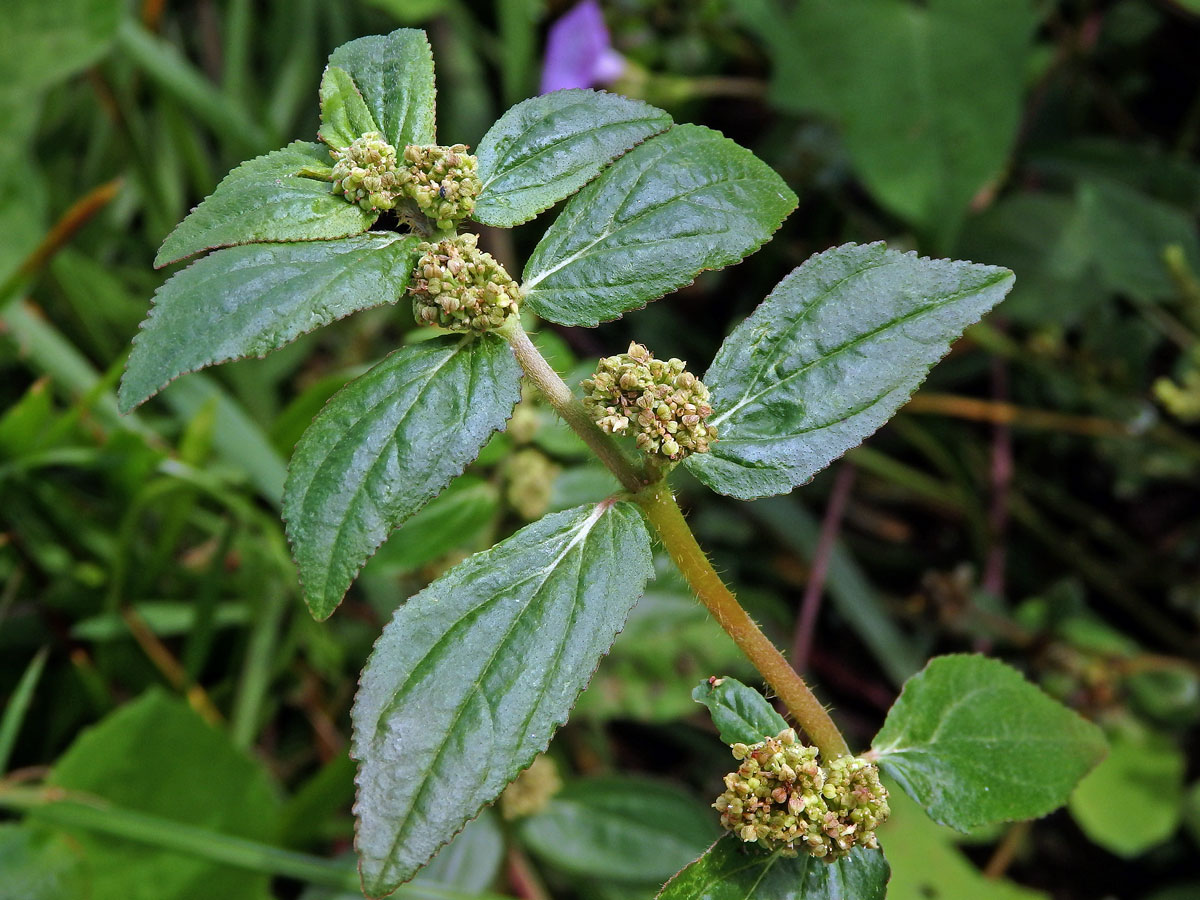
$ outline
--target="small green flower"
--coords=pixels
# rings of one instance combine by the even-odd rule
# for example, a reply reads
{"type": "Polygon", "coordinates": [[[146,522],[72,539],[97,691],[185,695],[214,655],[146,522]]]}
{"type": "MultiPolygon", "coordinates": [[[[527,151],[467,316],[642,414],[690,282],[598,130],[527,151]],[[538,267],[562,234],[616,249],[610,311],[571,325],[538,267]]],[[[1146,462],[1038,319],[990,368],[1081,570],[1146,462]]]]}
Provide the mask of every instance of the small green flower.
{"type": "Polygon", "coordinates": [[[757,843],[766,849],[793,857],[802,851],[829,863],[849,853],[854,846],[878,847],[875,831],[889,816],[886,790],[880,783],[876,765],[858,757],[841,757],[824,766],[819,765],[817,748],[800,744],[794,731],[789,728],[775,737],[753,745],[733,744],[730,749],[740,764],[738,770],[725,776],[726,791],[712,804],[721,814],[721,824],[744,841],[757,843]]]}
{"type": "Polygon", "coordinates": [[[458,144],[453,146],[425,145],[408,145],[404,151],[404,168],[401,175],[404,192],[424,215],[435,222],[438,229],[443,230],[451,228],[471,214],[482,185],[477,175],[477,158],[467,153],[467,145],[458,144]]]}
{"type": "Polygon", "coordinates": [[[435,325],[458,331],[488,331],[499,327],[518,311],[520,299],[520,288],[497,261],[489,254],[478,249],[476,235],[464,234],[451,237],[436,243],[423,243],[417,246],[422,253],[415,269],[413,285],[410,289],[414,299],[414,316],[421,325],[435,325]]]}
{"type": "Polygon", "coordinates": [[[585,406],[603,431],[615,434],[634,433],[638,449],[676,462],[689,454],[707,452],[717,433],[714,427],[703,423],[712,412],[708,390],[692,373],[685,371],[685,363],[679,359],[657,360],[643,344],[631,343],[626,353],[602,359],[595,374],[583,382],[585,406]]]}
{"type": "Polygon", "coordinates": [[[377,131],[362,135],[342,150],[330,150],[335,160],[332,175],[334,192],[342,194],[348,202],[355,203],[368,211],[393,209],[400,194],[401,173],[397,166],[397,151],[377,131]]]}

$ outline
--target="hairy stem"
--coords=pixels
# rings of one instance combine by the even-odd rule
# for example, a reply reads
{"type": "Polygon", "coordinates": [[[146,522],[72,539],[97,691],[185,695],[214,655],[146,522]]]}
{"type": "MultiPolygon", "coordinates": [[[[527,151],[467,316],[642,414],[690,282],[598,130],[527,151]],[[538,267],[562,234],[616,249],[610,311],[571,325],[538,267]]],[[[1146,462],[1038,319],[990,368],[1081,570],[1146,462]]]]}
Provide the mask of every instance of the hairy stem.
{"type": "Polygon", "coordinates": [[[851,754],[846,741],[824,707],[797,673],[751,618],[722,580],[697,542],[667,484],[659,481],[635,497],[653,525],[669,554],[701,601],[750,660],[782,701],[799,726],[806,732],[826,760],[851,754]]]}
{"type": "Polygon", "coordinates": [[[637,469],[609,434],[600,430],[567,385],[536,348],[515,317],[497,332],[507,340],[526,375],[531,379],[555,410],[598,456],[629,492],[638,493],[647,485],[647,478],[637,469]]]}
{"type": "Polygon", "coordinates": [[[498,331],[509,343],[523,369],[563,419],[592,448],[642,508],[668,552],[695,593],[777,694],[800,727],[805,731],[827,760],[850,754],[849,746],[823,706],[798,674],[745,611],[712,566],[694,536],[665,481],[665,474],[657,469],[638,471],[609,435],[599,429],[578,400],[529,339],[515,318],[498,331]]]}

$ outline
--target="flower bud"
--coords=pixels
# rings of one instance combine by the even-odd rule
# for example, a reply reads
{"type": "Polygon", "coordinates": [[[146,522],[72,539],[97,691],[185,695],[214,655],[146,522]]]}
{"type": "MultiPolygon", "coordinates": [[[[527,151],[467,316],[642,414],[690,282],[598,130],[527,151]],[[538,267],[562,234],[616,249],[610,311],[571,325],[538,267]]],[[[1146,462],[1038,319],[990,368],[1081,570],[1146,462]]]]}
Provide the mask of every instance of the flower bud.
{"type": "Polygon", "coordinates": [[[438,229],[447,231],[472,213],[482,184],[477,174],[477,158],[467,153],[467,145],[458,144],[453,146],[427,145],[408,145],[403,152],[406,165],[400,172],[401,188],[423,214],[435,222],[438,229]]]}
{"type": "Polygon", "coordinates": [[[602,359],[595,374],[583,382],[585,407],[602,430],[617,434],[632,433],[638,448],[651,455],[677,461],[691,453],[706,452],[716,436],[716,429],[703,423],[712,411],[707,388],[691,373],[684,371],[685,363],[680,359],[659,360],[643,345],[631,343],[626,353],[602,359]]]}
{"type": "Polygon", "coordinates": [[[423,254],[415,267],[413,283],[409,290],[414,299],[414,316],[421,324],[434,324],[453,330],[488,331],[499,327],[518,311],[521,290],[500,264],[489,254],[478,249],[476,235],[466,234],[452,237],[437,243],[423,243],[417,246],[423,254]]]}
{"type": "Polygon", "coordinates": [[[396,151],[377,131],[363,134],[343,150],[330,150],[335,162],[332,174],[334,193],[341,193],[348,202],[357,204],[368,211],[393,209],[400,190],[400,175],[397,165],[396,151]]]}
{"type": "Polygon", "coordinates": [[[754,745],[733,744],[730,751],[741,763],[737,771],[725,776],[726,791],[712,804],[721,814],[722,825],[745,841],[752,841],[767,850],[794,857],[800,850],[830,863],[847,854],[857,845],[872,848],[878,846],[874,830],[888,818],[887,792],[880,783],[877,766],[858,757],[840,757],[823,766],[817,762],[818,749],[800,744],[793,730],[788,729],[774,737],[754,745]]]}

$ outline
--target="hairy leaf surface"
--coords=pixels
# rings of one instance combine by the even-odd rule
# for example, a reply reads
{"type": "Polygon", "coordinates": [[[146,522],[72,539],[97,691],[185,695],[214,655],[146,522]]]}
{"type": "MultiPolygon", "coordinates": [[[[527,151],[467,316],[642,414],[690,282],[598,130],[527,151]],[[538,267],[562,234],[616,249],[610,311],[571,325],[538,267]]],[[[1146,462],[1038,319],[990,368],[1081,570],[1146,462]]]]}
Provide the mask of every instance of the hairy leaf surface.
{"type": "Polygon", "coordinates": [[[122,411],[128,411],[159,391],[179,375],[234,358],[264,355],[304,334],[355,311],[394,302],[403,294],[416,260],[417,237],[392,233],[373,233],[339,240],[278,244],[255,244],[225,249],[202,259],[177,273],[156,291],[155,302],[136,339],[118,395],[122,411]]]}
{"type": "Polygon", "coordinates": [[[726,835],[716,842],[703,856],[681,871],[666,885],[656,900],[881,900],[885,897],[890,870],[882,851],[857,847],[847,856],[833,863],[826,863],[802,852],[796,857],[783,857],[744,843],[732,835],[726,835]]]}
{"type": "Polygon", "coordinates": [[[723,677],[714,683],[707,679],[701,682],[692,692],[693,699],[707,707],[722,741],[727,744],[740,743],[753,744],[777,735],[788,727],[787,723],[758,691],[733,678],[723,677]]]}
{"type": "MultiPolygon", "coordinates": [[[[346,70],[384,137],[401,153],[407,144],[432,144],[435,140],[435,89],[432,51],[424,32],[416,29],[399,29],[387,35],[372,35],[351,41],[337,48],[329,57],[328,65],[346,70]]],[[[338,104],[344,100],[344,93],[338,92],[338,104]]]]}
{"type": "Polygon", "coordinates": [[[576,876],[662,883],[702,854],[720,832],[711,808],[688,793],[664,783],[641,778],[611,776],[574,780],[551,799],[545,809],[520,822],[521,841],[542,859],[559,869],[576,876]]]}
{"type": "Polygon", "coordinates": [[[604,166],[631,147],[672,126],[669,114],[645,103],[617,95],[574,88],[524,100],[506,112],[489,130],[478,145],[479,175],[483,185],[472,217],[485,224],[509,228],[531,219],[565,197],[570,196],[598,174],[604,166]]]}
{"type": "Polygon", "coordinates": [[[377,123],[349,73],[340,67],[329,65],[323,74],[320,89],[321,124],[318,135],[324,143],[337,150],[342,150],[364,134],[381,131],[381,126],[377,123]]]}
{"type": "Polygon", "coordinates": [[[494,334],[476,336],[443,336],[398,350],[335,394],[302,437],[289,466],[283,509],[287,532],[300,573],[305,599],[314,616],[323,620],[337,607],[361,567],[392,531],[420,509],[474,458],[493,433],[504,425],[520,395],[520,370],[507,344],[494,334]]]}
{"type": "Polygon", "coordinates": [[[650,540],[637,507],[628,502],[606,502],[549,515],[483,553],[472,556],[400,607],[377,643],[365,669],[353,712],[353,755],[360,760],[357,845],[364,888],[371,897],[383,896],[407,879],[547,746],[652,575],[650,540]]]}
{"type": "Polygon", "coordinates": [[[747,150],[708,128],[681,124],[628,152],[571,200],[537,246],[524,269],[523,286],[530,310],[551,321],[568,325],[593,325],[615,318],[687,284],[703,271],[733,265],[765,243],[796,204],[796,197],[777,174],[747,150]]]}
{"type": "Polygon", "coordinates": [[[1014,275],[1006,269],[948,260],[933,260],[887,249],[881,242],[867,245],[848,244],[817,254],[787,276],[752,314],[728,336],[703,380],[711,392],[718,439],[708,454],[695,454],[686,461],[693,473],[714,490],[743,500],[789,492],[881,427],[909,397],[962,331],[999,302],[1011,287],[1014,275]]]}
{"type": "Polygon", "coordinates": [[[327,240],[359,234],[369,229],[378,216],[332,193],[331,182],[299,174],[306,169],[328,169],[332,163],[327,149],[320,144],[296,141],[284,148],[242,163],[228,174],[209,197],[200,203],[167,237],[154,260],[157,268],[212,249],[252,243],[327,240]]]}
{"type": "Polygon", "coordinates": [[[900,784],[935,821],[965,831],[983,824],[1039,817],[1064,804],[1078,781],[1105,755],[1106,743],[1099,729],[1025,680],[1016,670],[996,660],[977,655],[952,655],[933,658],[922,672],[909,679],[872,744],[881,769],[900,784]]]}

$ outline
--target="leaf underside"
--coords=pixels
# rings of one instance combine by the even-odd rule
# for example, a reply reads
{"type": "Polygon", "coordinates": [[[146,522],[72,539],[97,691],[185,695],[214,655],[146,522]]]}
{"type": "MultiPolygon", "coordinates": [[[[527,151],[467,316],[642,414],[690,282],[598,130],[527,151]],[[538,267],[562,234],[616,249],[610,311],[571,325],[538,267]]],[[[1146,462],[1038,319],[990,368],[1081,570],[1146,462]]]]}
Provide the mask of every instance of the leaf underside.
{"type": "Polygon", "coordinates": [[[694,125],[679,125],[629,151],[571,199],[535,249],[524,270],[523,285],[527,306],[541,317],[560,324],[592,326],[622,315],[693,281],[701,272],[734,264],[764,244],[796,204],[796,197],[777,174],[753,154],[712,130],[694,125]]]}
{"type": "Polygon", "coordinates": [[[648,138],[672,126],[670,115],[641,101],[592,90],[573,89],[559,91],[526,100],[509,109],[489,130],[478,146],[479,176],[483,184],[472,218],[479,222],[500,227],[512,227],[531,219],[554,204],[580,189],[616,157],[648,138]]]}
{"type": "Polygon", "coordinates": [[[727,834],[719,840],[699,859],[681,871],[665,885],[657,900],[881,900],[885,897],[890,870],[882,851],[855,847],[848,856],[830,864],[803,853],[790,858],[772,854],[727,834]]]}
{"type": "Polygon", "coordinates": [[[378,216],[332,193],[331,182],[298,174],[303,170],[329,168],[332,161],[326,148],[319,144],[297,141],[284,148],[244,162],[229,173],[210,196],[200,203],[166,238],[154,261],[156,269],[211,249],[254,243],[328,240],[360,234],[370,228],[378,216]]]}
{"type": "Polygon", "coordinates": [[[353,712],[352,755],[359,760],[356,840],[364,889],[372,898],[387,894],[404,882],[547,746],[652,575],[650,540],[638,508],[629,502],[607,502],[548,515],[487,551],[468,558],[404,604],[384,630],[364,670],[353,712]]]}
{"type": "Polygon", "coordinates": [[[789,492],[881,427],[909,397],[962,331],[998,303],[1013,285],[1013,273],[1001,268],[956,261],[928,259],[887,249],[881,242],[867,245],[848,244],[817,254],[787,276],[763,303],[727,337],[703,381],[710,388],[718,437],[709,453],[688,457],[690,471],[714,490],[743,500],[789,492]]]}
{"type": "Polygon", "coordinates": [[[179,375],[232,359],[264,355],[304,334],[355,311],[394,302],[403,294],[416,260],[417,237],[390,233],[371,233],[339,240],[239,246],[217,251],[175,274],[157,290],[153,307],[136,338],[117,397],[125,413],[158,392],[179,375]]]}
{"type": "Polygon", "coordinates": [[[372,118],[387,141],[400,151],[408,144],[432,144],[435,140],[435,89],[432,51],[424,32],[416,29],[399,29],[389,34],[363,37],[341,45],[329,56],[328,65],[345,71],[361,96],[372,118]]]}
{"type": "Polygon", "coordinates": [[[1025,680],[1019,672],[996,660],[977,655],[950,655],[932,659],[923,671],[909,679],[872,744],[882,770],[900,784],[934,820],[962,831],[990,823],[1037,818],[1064,804],[1075,785],[1105,755],[1106,743],[1099,729],[1025,680]]]}
{"type": "Polygon", "coordinates": [[[446,335],[398,350],[334,395],[301,438],[290,464],[284,495],[283,512],[307,603],[314,617],[324,620],[336,608],[362,566],[391,532],[435,496],[472,461],[493,433],[503,427],[520,395],[520,370],[507,344],[495,334],[463,337],[446,335]]]}

